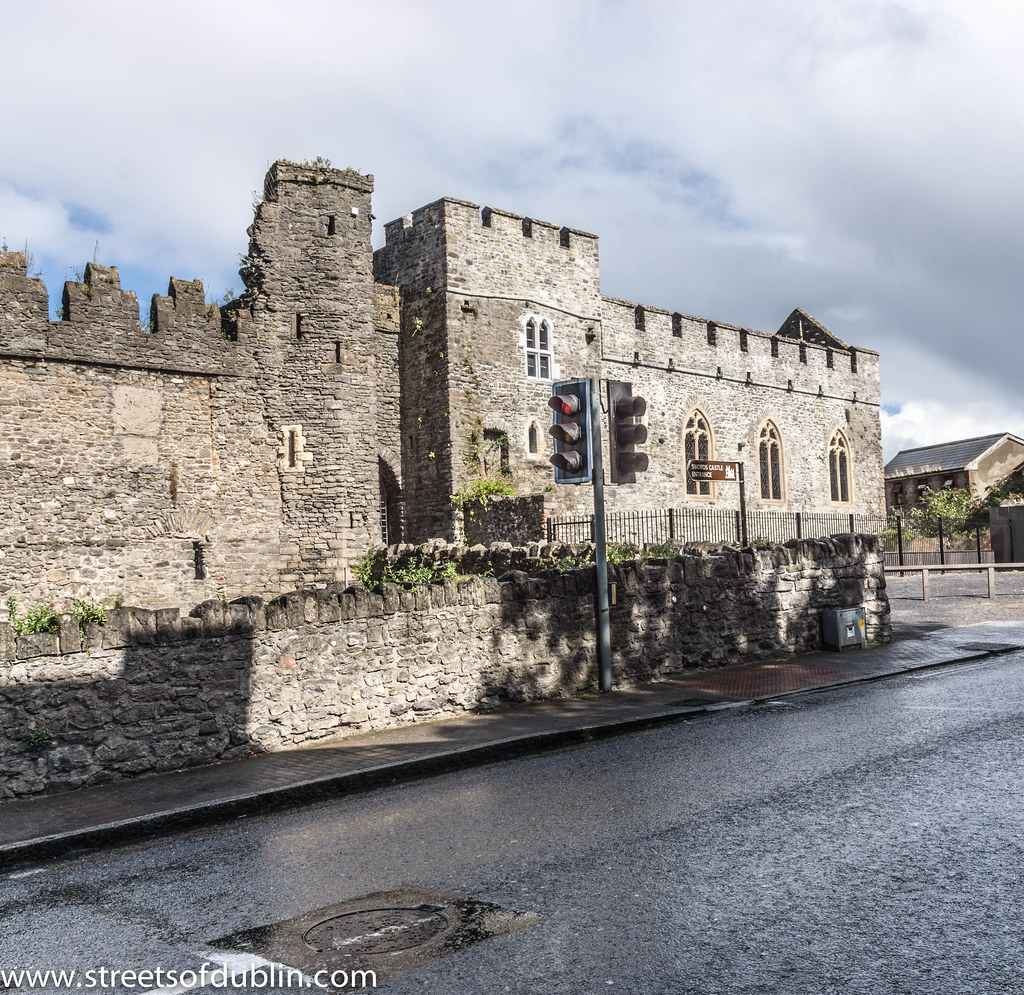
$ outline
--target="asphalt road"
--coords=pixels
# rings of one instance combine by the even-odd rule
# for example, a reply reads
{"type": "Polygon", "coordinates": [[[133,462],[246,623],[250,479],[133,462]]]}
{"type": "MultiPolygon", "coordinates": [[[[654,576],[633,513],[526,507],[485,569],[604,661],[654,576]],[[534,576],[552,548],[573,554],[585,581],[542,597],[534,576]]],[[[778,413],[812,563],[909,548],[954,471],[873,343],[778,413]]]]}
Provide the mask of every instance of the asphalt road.
{"type": "MultiPolygon", "coordinates": [[[[0,966],[39,969],[198,969],[216,939],[380,891],[405,887],[461,896],[540,916],[518,922],[519,929],[416,964],[416,949],[401,955],[406,972],[382,985],[392,993],[729,993],[865,993],[1005,993],[1021,991],[1024,939],[1022,919],[1024,653],[722,712],[682,725],[387,789],[331,803],[34,868],[0,882],[0,966]]],[[[362,934],[396,936],[406,926],[365,927],[362,934]]],[[[233,991],[297,990],[247,986],[233,991]]]]}
{"type": "Polygon", "coordinates": [[[895,575],[887,574],[887,593],[891,605],[894,641],[917,638],[934,630],[990,621],[1020,621],[1024,616],[1024,571],[999,571],[995,574],[997,598],[987,598],[987,573],[970,571],[962,573],[934,574],[930,577],[931,599],[926,602],[922,600],[922,580],[920,574],[895,575]]]}

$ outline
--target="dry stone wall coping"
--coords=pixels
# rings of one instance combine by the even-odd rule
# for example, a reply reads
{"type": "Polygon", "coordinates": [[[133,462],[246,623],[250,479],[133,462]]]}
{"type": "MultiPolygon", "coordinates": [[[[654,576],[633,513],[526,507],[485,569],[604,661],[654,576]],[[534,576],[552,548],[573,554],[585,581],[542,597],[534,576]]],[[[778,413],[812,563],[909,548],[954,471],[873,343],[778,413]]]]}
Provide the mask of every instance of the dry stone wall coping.
{"type": "MultiPolygon", "coordinates": [[[[0,623],[0,663],[105,650],[243,635],[393,615],[399,612],[478,606],[531,599],[574,598],[594,592],[592,564],[594,544],[537,543],[517,548],[506,542],[470,547],[436,540],[421,545],[399,544],[387,548],[388,560],[397,565],[411,561],[454,565],[462,578],[441,578],[412,589],[387,581],[371,591],[361,586],[331,585],[288,592],[268,601],[254,594],[233,600],[210,599],[197,605],[184,616],[179,609],[118,608],[109,611],[105,624],[90,623],[80,629],[74,616],[64,616],[59,633],[15,634],[10,622],[0,623]],[[570,561],[585,564],[565,571],[550,566],[553,562],[570,561]]],[[[643,589],[747,576],[762,571],[775,571],[790,582],[803,572],[829,568],[837,578],[861,577],[875,565],[880,576],[883,550],[880,536],[852,534],[820,539],[791,540],[782,545],[765,548],[723,546],[710,543],[686,543],[675,557],[609,563],[609,579],[620,584],[623,593],[639,594],[643,589]]]]}

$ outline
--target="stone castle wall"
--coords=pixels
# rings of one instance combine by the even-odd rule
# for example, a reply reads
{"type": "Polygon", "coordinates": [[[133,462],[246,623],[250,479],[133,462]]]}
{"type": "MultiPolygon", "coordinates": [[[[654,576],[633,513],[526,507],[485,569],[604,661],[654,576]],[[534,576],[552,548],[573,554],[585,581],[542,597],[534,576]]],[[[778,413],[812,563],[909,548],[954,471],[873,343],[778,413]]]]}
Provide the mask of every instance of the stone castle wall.
{"type": "MultiPolygon", "coordinates": [[[[260,598],[205,602],[183,618],[177,610],[118,609],[103,626],[88,624],[83,637],[73,617],[67,617],[60,633],[17,637],[0,623],[0,797],[26,795],[287,747],[353,732],[372,730],[594,688],[596,678],[593,567],[560,573],[513,570],[502,577],[439,581],[409,592],[387,584],[378,595],[359,588],[293,592],[266,604],[260,598]]],[[[609,568],[618,585],[618,604],[611,608],[613,667],[616,684],[636,683],[694,667],[720,666],[821,648],[820,610],[865,604],[870,639],[891,638],[879,538],[849,535],[829,540],[805,540],[762,551],[729,549],[609,568]]],[[[527,568],[537,555],[569,551],[550,548],[502,549],[465,551],[470,558],[488,556],[527,568]]]]}
{"type": "MultiPolygon", "coordinates": [[[[315,163],[272,165],[251,227],[242,298],[222,306],[206,302],[201,282],[170,279],[167,296],[154,295],[147,320],[114,268],[88,263],[82,280],[65,283],[57,321],[51,321],[44,283],[28,276],[22,253],[0,253],[0,595],[120,595],[151,608],[250,591],[268,595],[292,587],[349,581],[353,561],[382,539],[460,538],[462,523],[450,496],[481,475],[509,476],[523,496],[544,494],[546,514],[590,513],[591,488],[551,486],[550,380],[579,376],[630,381],[648,400],[650,470],[636,486],[607,488],[609,512],[685,505],[683,434],[686,415],[698,405],[712,424],[715,457],[746,462],[749,507],[758,508],[756,434],[769,417],[781,431],[785,470],[784,510],[882,512],[877,354],[848,348],[797,311],[774,336],[718,324],[713,346],[703,319],[619,301],[600,294],[598,239],[588,233],[446,197],[386,226],[386,244],[374,254],[370,245],[372,177],[315,163]],[[847,434],[853,455],[853,502],[836,509],[829,500],[826,446],[836,428],[847,434]],[[550,330],[550,379],[525,376],[527,325],[532,320],[550,330]]],[[[737,490],[721,486],[701,506],[736,508],[737,490]]]]}
{"type": "Polygon", "coordinates": [[[447,357],[444,285],[447,279],[445,266],[446,202],[438,202],[386,225],[387,246],[374,253],[374,270],[377,283],[397,286],[401,281],[400,355],[400,386],[403,402],[399,417],[402,443],[404,526],[407,536],[453,538],[451,496],[453,489],[451,454],[450,398],[451,387],[447,357]]]}
{"type": "Polygon", "coordinates": [[[49,322],[45,286],[26,276],[20,252],[0,257],[0,293],[7,304],[1,313],[33,316],[20,324],[4,322],[0,361],[4,395],[0,408],[0,463],[5,469],[0,495],[0,592],[20,599],[91,591],[97,596],[131,593],[141,605],[154,605],[252,589],[279,590],[281,501],[276,474],[277,444],[269,437],[258,396],[251,390],[253,364],[248,337],[225,338],[217,305],[206,305],[201,284],[172,280],[169,297],[154,299],[154,331],[141,328],[134,296],[120,290],[116,270],[87,265],[84,283],[66,285],[61,321],[49,322]]]}
{"type": "MultiPolygon", "coordinates": [[[[845,511],[861,515],[884,516],[878,358],[874,352],[844,350],[721,324],[714,328],[715,345],[709,345],[706,320],[644,308],[644,330],[636,329],[635,307],[628,303],[604,299],[604,367],[607,378],[627,381],[648,400],[647,420],[651,435],[647,447],[653,472],[646,476],[642,500],[662,507],[677,504],[685,481],[684,435],[686,417],[697,407],[705,414],[713,432],[713,455],[719,459],[743,461],[747,480],[747,505],[750,510],[845,511]],[[778,427],[782,442],[784,488],[782,501],[762,500],[759,487],[758,435],[769,418],[778,427]],[[841,505],[831,502],[827,456],[830,439],[838,429],[846,435],[852,449],[852,502],[841,505]]],[[[731,509],[739,508],[738,488],[722,484],[713,486],[711,499],[692,503],[731,509]]],[[[634,488],[615,488],[616,508],[622,507],[634,488]]]]}
{"type": "Polygon", "coordinates": [[[290,545],[288,566],[279,579],[282,585],[328,583],[345,578],[349,562],[380,538],[378,455],[373,444],[378,428],[377,371],[380,342],[374,327],[376,301],[372,268],[370,196],[374,177],[315,165],[276,162],[267,174],[264,201],[257,207],[250,233],[249,259],[241,272],[252,322],[257,391],[262,399],[267,427],[279,446],[278,468],[283,532],[290,545]]]}
{"type": "MultiPolygon", "coordinates": [[[[650,470],[638,486],[608,488],[605,499],[610,512],[686,505],[684,439],[686,416],[698,406],[711,421],[715,457],[746,463],[748,507],[759,508],[757,434],[769,418],[781,432],[785,467],[783,500],[763,503],[765,508],[809,512],[849,511],[860,515],[883,515],[878,356],[873,351],[851,349],[797,310],[774,336],[600,295],[597,240],[593,235],[447,198],[386,226],[387,244],[376,253],[378,276],[398,286],[411,302],[423,293],[424,274],[429,272],[434,301],[444,291],[444,314],[431,313],[429,351],[444,391],[420,393],[421,383],[410,381],[406,396],[422,410],[447,402],[447,450],[434,450],[434,458],[450,462],[452,490],[481,473],[480,447],[486,436],[507,438],[509,469],[522,493],[536,493],[550,485],[550,380],[589,377],[627,381],[648,400],[650,470]],[[853,453],[852,501],[837,505],[830,500],[827,449],[835,430],[844,432],[853,453]],[[526,323],[548,321],[552,339],[550,379],[526,377],[526,323]],[[540,445],[530,452],[531,425],[540,445]]],[[[559,514],[589,514],[592,500],[589,487],[559,487],[552,503],[559,514]]],[[[738,489],[720,486],[697,506],[736,509],[739,503],[738,489]]],[[[442,510],[429,524],[442,536],[452,532],[442,510]]]]}
{"type": "Polygon", "coordinates": [[[374,287],[370,241],[372,176],[282,162],[272,166],[253,222],[243,297],[222,308],[207,302],[201,282],[171,279],[167,297],[154,296],[147,321],[141,321],[135,293],[122,290],[116,268],[87,264],[83,281],[65,283],[58,321],[50,321],[48,295],[42,281],[28,277],[22,253],[0,253],[0,467],[0,594],[25,599],[90,591],[95,597],[124,595],[137,604],[154,607],[252,591],[270,596],[290,586],[347,581],[350,563],[381,537],[379,507],[381,458],[401,480],[398,388],[397,291],[374,287]]]}

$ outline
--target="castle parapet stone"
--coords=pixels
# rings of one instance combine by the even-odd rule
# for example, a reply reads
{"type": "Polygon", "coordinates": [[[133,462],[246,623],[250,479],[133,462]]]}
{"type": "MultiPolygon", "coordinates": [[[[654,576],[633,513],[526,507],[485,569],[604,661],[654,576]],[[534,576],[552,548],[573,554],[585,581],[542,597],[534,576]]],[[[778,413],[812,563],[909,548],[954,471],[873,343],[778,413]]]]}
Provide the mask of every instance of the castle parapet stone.
{"type": "Polygon", "coordinates": [[[49,323],[47,291],[42,279],[27,276],[27,263],[24,253],[3,251],[0,255],[0,351],[13,352],[24,355],[41,355],[45,350],[49,323]]]}
{"type": "Polygon", "coordinates": [[[139,309],[136,293],[121,290],[119,275],[116,267],[104,267],[91,262],[86,264],[84,281],[80,283],[69,281],[65,282],[62,300],[62,321],[75,326],[102,327],[104,331],[118,337],[139,329],[139,309]]]}

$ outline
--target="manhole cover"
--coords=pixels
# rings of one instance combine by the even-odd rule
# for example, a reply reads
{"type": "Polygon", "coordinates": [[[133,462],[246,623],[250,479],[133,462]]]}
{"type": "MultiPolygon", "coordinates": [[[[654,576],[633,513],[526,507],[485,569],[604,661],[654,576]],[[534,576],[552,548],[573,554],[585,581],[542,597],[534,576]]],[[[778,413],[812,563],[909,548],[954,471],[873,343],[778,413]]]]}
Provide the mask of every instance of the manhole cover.
{"type": "Polygon", "coordinates": [[[324,920],[311,928],[303,935],[303,940],[313,951],[322,952],[336,950],[349,955],[364,954],[393,953],[421,945],[444,932],[451,921],[435,907],[420,906],[415,908],[383,908],[354,912],[324,920]]]}
{"type": "Polygon", "coordinates": [[[322,971],[329,972],[319,977],[353,977],[358,971],[369,971],[375,985],[489,939],[516,932],[543,920],[540,914],[511,910],[467,896],[453,895],[416,888],[405,888],[365,895],[278,922],[239,931],[210,942],[215,950],[231,951],[231,959],[250,955],[286,970],[298,970],[309,980],[322,971]]]}

